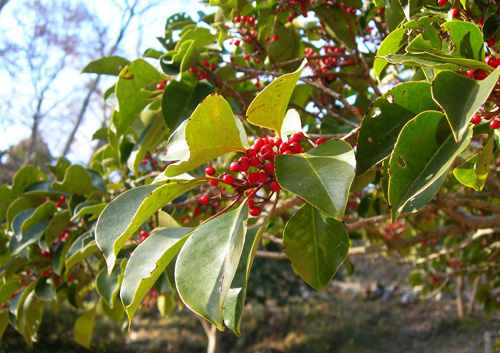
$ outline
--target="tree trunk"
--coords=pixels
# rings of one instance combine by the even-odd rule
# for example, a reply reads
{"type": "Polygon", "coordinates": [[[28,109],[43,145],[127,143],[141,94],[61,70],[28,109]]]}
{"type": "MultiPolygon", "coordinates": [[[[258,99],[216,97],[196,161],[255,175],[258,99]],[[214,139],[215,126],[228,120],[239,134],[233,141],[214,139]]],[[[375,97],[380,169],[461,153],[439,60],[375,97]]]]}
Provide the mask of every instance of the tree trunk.
{"type": "Polygon", "coordinates": [[[458,316],[460,320],[464,320],[465,317],[464,308],[463,285],[463,277],[458,275],[457,280],[456,296],[457,304],[457,310],[458,316]]]}

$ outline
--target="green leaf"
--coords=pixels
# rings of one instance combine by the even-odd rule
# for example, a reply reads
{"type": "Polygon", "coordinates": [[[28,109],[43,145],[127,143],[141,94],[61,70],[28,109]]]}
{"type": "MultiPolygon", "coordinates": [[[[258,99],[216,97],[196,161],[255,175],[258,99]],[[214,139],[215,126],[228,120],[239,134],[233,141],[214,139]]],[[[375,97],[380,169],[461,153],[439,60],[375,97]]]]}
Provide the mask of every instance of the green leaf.
{"type": "Polygon", "coordinates": [[[28,165],[21,168],[16,174],[13,179],[12,188],[11,187],[12,192],[16,195],[24,191],[29,186],[38,182],[46,179],[45,174],[41,170],[41,169],[32,165],[28,165]]]}
{"type": "Polygon", "coordinates": [[[413,212],[419,209],[432,199],[439,188],[453,162],[457,155],[463,151],[469,143],[472,135],[472,128],[469,129],[461,142],[457,144],[455,140],[444,115],[440,112],[428,111],[420,114],[405,125],[400,134],[389,163],[389,173],[390,177],[388,191],[391,208],[393,223],[402,212],[413,212]]]}
{"type": "Polygon", "coordinates": [[[32,349],[33,347],[32,343],[37,341],[37,333],[39,328],[41,324],[43,312],[46,303],[41,301],[37,298],[33,292],[30,292],[23,304],[22,310],[18,316],[18,325],[21,329],[21,332],[26,342],[32,349]]]}
{"type": "Polygon", "coordinates": [[[10,240],[9,246],[11,254],[15,255],[18,254],[27,247],[32,244],[38,241],[44,232],[47,227],[49,223],[48,221],[41,221],[21,234],[21,237],[19,238],[16,236],[11,237],[10,240]]]}
{"type": "Polygon", "coordinates": [[[283,141],[287,141],[286,136],[295,133],[299,131],[302,131],[302,126],[300,116],[298,112],[294,109],[289,109],[286,114],[281,127],[281,134],[283,141]]]}
{"type": "Polygon", "coordinates": [[[223,330],[223,305],[238,267],[244,245],[246,230],[246,223],[248,216],[248,205],[245,203],[237,209],[215,218],[197,228],[191,235],[182,248],[177,259],[175,271],[175,277],[178,291],[182,300],[190,309],[216,326],[219,330],[223,330]]]}
{"type": "Polygon", "coordinates": [[[20,288],[24,286],[24,284],[20,283],[17,277],[14,281],[10,281],[2,284],[0,288],[0,303],[3,303],[7,301],[11,296],[13,294],[20,288]]]}
{"type": "Polygon", "coordinates": [[[0,222],[2,222],[6,219],[7,213],[7,211],[9,207],[16,198],[16,194],[5,184],[0,187],[0,222]]]}
{"type": "Polygon", "coordinates": [[[308,61],[304,60],[299,68],[295,72],[278,77],[270,84],[261,91],[251,103],[247,111],[247,120],[252,124],[273,130],[281,137],[281,129],[287,109],[288,104],[301,73],[308,61]]]}
{"type": "Polygon", "coordinates": [[[264,228],[265,227],[248,229],[245,239],[245,243],[235,276],[223,305],[223,316],[225,325],[235,333],[238,337],[241,336],[240,327],[245,303],[248,279],[257,248],[258,248],[264,228]]]}
{"type": "Polygon", "coordinates": [[[449,70],[453,71],[481,69],[486,72],[492,72],[492,67],[487,65],[483,62],[477,60],[452,56],[443,54],[421,53],[414,53],[410,54],[389,54],[380,57],[393,64],[400,64],[410,66],[427,67],[442,70],[449,70]]]}
{"type": "Polygon", "coordinates": [[[286,254],[296,272],[311,286],[317,290],[322,290],[326,287],[347,257],[349,249],[349,239],[345,224],[327,216],[308,204],[305,204],[290,218],[285,227],[283,237],[283,246],[286,254]]]}
{"type": "Polygon", "coordinates": [[[114,127],[116,136],[122,135],[143,109],[150,103],[150,99],[154,93],[155,87],[150,90],[146,89],[150,85],[154,85],[162,80],[162,76],[157,69],[142,59],[138,59],[127,65],[122,71],[119,76],[115,91],[118,102],[118,110],[115,110],[112,116],[111,123],[114,127]]]}
{"type": "Polygon", "coordinates": [[[37,280],[35,285],[34,292],[37,298],[44,301],[52,300],[57,301],[57,298],[55,290],[53,284],[48,281],[48,277],[42,277],[37,280]]]}
{"type": "Polygon", "coordinates": [[[72,165],[66,169],[64,179],[60,182],[55,180],[52,184],[52,187],[57,190],[71,194],[89,194],[95,191],[89,171],[83,167],[79,165],[72,165]]]}
{"type": "Polygon", "coordinates": [[[124,272],[127,261],[126,259],[123,259],[120,266],[115,266],[109,277],[105,269],[99,272],[96,278],[96,289],[99,294],[105,301],[109,308],[114,309],[115,300],[118,296],[121,284],[123,280],[124,272]]]}
{"type": "Polygon", "coordinates": [[[449,33],[452,49],[450,55],[457,57],[473,59],[484,62],[485,58],[485,54],[482,31],[475,24],[465,21],[450,21],[445,23],[441,27],[449,33]]]}
{"type": "Polygon", "coordinates": [[[73,268],[73,266],[89,256],[95,253],[99,250],[97,246],[92,233],[90,232],[86,232],[79,236],[71,246],[65,256],[65,267],[69,270],[73,268]]]}
{"type": "Polygon", "coordinates": [[[117,56],[108,56],[93,61],[88,64],[82,69],[82,73],[93,73],[107,75],[118,76],[125,66],[131,62],[124,58],[117,56]]]}
{"type": "Polygon", "coordinates": [[[36,208],[32,215],[23,222],[21,226],[20,232],[23,233],[36,224],[43,220],[47,219],[57,211],[55,204],[51,201],[47,201],[36,208]]]}
{"type": "Polygon", "coordinates": [[[390,33],[384,40],[378,49],[376,58],[374,62],[373,67],[376,77],[380,80],[380,76],[383,70],[388,63],[388,61],[380,57],[390,54],[394,54],[398,52],[401,48],[407,44],[408,38],[406,34],[406,30],[402,28],[399,28],[390,33]]]}
{"type": "Polygon", "coordinates": [[[496,68],[488,77],[481,81],[477,81],[450,71],[442,71],[437,74],[432,85],[432,94],[434,99],[443,109],[451,127],[456,141],[461,141],[467,129],[472,117],[486,101],[498,80],[500,72],[500,68],[496,68]]]}
{"type": "Polygon", "coordinates": [[[66,208],[66,210],[59,212],[54,215],[50,221],[46,231],[44,239],[45,239],[46,248],[50,248],[58,237],[66,228],[70,222],[70,212],[66,208]]]}
{"type": "Polygon", "coordinates": [[[272,27],[270,36],[278,35],[280,41],[273,41],[269,42],[268,47],[268,54],[270,59],[275,62],[281,62],[290,59],[293,54],[296,40],[292,28],[288,28],[283,26],[276,17],[272,27]]]}
{"type": "Polygon", "coordinates": [[[165,88],[162,100],[162,111],[163,117],[169,129],[173,131],[186,119],[190,116],[196,107],[204,98],[213,93],[213,86],[205,80],[200,81],[193,74],[187,73],[183,73],[179,81],[171,81],[165,88]]]}
{"type": "Polygon", "coordinates": [[[297,195],[330,217],[340,220],[343,218],[350,187],[355,175],[355,157],[353,149],[347,142],[339,140],[330,140],[305,153],[292,155],[279,155],[275,156],[276,176],[278,181],[282,188],[297,195]],[[300,178],[297,174],[290,171],[300,171],[300,178]]]}
{"type": "Polygon", "coordinates": [[[238,120],[235,118],[229,105],[223,97],[217,94],[213,94],[204,99],[198,106],[189,119],[176,130],[171,136],[169,140],[167,154],[163,159],[169,161],[179,160],[177,162],[168,166],[165,170],[165,176],[175,176],[191,170],[211,160],[228,153],[235,151],[240,151],[244,152],[248,147],[246,137],[242,136],[242,129],[238,120]]]}
{"type": "Polygon", "coordinates": [[[102,211],[107,205],[107,203],[102,203],[98,201],[87,201],[89,202],[84,202],[77,205],[77,206],[74,210],[74,214],[72,218],[72,220],[74,220],[79,217],[88,216],[86,215],[91,215],[93,216],[89,218],[89,220],[93,220],[98,218],[98,217],[102,211]]]}
{"type": "Polygon", "coordinates": [[[484,23],[483,30],[484,40],[486,40],[492,37],[493,37],[500,27],[500,15],[497,13],[495,13],[488,17],[484,23]]]}
{"type": "MultiPolygon", "coordinates": [[[[67,158],[63,157],[59,157],[57,160],[55,165],[47,164],[47,168],[53,173],[57,180],[62,180],[64,177],[66,169],[71,165],[71,163],[67,158]]],[[[104,127],[104,133],[106,134],[106,130],[104,127]]],[[[107,135],[104,136],[105,140],[107,137],[107,135]]]]}
{"type": "Polygon", "coordinates": [[[481,191],[484,187],[489,170],[494,144],[493,133],[489,138],[481,152],[475,155],[458,167],[454,169],[453,173],[459,182],[468,187],[474,188],[477,191],[481,191]]]}
{"type": "MultiPolygon", "coordinates": [[[[345,17],[341,9],[337,6],[332,6],[325,4],[321,3],[313,8],[315,14],[319,19],[323,25],[328,35],[333,38],[338,42],[342,43],[349,51],[353,49],[353,37],[352,37],[345,17]]],[[[354,26],[354,21],[351,20],[351,26],[355,27],[354,26]]]]}
{"type": "Polygon", "coordinates": [[[409,82],[398,85],[378,98],[372,105],[365,115],[358,135],[357,168],[357,175],[361,175],[367,172],[370,168],[384,159],[390,156],[395,144],[400,131],[406,123],[422,111],[431,110],[439,110],[439,106],[433,100],[431,94],[431,85],[426,82],[409,82]]]}
{"type": "Polygon", "coordinates": [[[175,308],[175,296],[170,293],[166,292],[168,293],[163,293],[159,295],[158,294],[157,302],[157,306],[158,310],[163,317],[164,317],[170,314],[175,308]]]}
{"type": "Polygon", "coordinates": [[[135,147],[130,156],[127,163],[129,169],[137,173],[141,165],[144,158],[148,152],[154,152],[158,145],[166,139],[168,135],[168,129],[160,112],[155,112],[156,118],[143,132],[137,141],[135,147]]]}
{"type": "Polygon", "coordinates": [[[0,339],[2,338],[5,331],[9,323],[9,312],[7,311],[4,311],[0,312],[0,339]]]}
{"type": "Polygon", "coordinates": [[[143,299],[170,262],[177,254],[188,238],[193,229],[191,228],[168,228],[159,230],[153,233],[140,244],[132,254],[126,268],[120,294],[123,303],[130,323],[135,312],[143,299]]]}
{"type": "Polygon", "coordinates": [[[94,328],[95,314],[95,307],[82,315],[76,320],[73,331],[74,336],[77,343],[82,346],[88,349],[91,349],[90,346],[93,328],[94,328]]]}
{"type": "Polygon", "coordinates": [[[161,207],[179,196],[204,182],[203,180],[193,180],[185,182],[179,181],[161,185],[161,184],[142,186],[130,190],[121,194],[116,198],[104,209],[99,218],[96,227],[95,237],[97,245],[102,251],[108,266],[108,274],[112,271],[118,252],[130,237],[142,224],[148,218],[161,207]]]}

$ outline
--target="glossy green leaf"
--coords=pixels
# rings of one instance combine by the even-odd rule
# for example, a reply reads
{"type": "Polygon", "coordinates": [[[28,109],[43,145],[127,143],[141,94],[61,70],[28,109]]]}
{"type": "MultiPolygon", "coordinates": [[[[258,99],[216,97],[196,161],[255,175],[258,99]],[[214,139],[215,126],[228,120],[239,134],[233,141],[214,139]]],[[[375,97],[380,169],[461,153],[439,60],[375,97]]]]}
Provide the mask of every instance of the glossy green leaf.
{"type": "Polygon", "coordinates": [[[216,326],[219,330],[223,330],[223,305],[238,267],[243,249],[246,231],[246,223],[248,216],[248,205],[245,203],[237,209],[215,218],[197,228],[185,243],[178,256],[175,269],[175,276],[177,289],[182,300],[190,309],[216,326]]]}
{"type": "Polygon", "coordinates": [[[34,289],[34,292],[37,298],[44,301],[53,300],[57,301],[57,298],[54,286],[53,285],[48,279],[50,278],[46,277],[41,277],[36,281],[34,289]]]}
{"type": "Polygon", "coordinates": [[[381,57],[389,54],[394,54],[398,52],[401,48],[407,44],[407,39],[406,30],[402,27],[391,32],[384,40],[378,49],[377,54],[373,66],[376,77],[380,80],[380,76],[383,70],[389,62],[381,57]]]}
{"type": "Polygon", "coordinates": [[[95,253],[99,250],[94,239],[94,235],[90,232],[86,232],[79,236],[71,246],[65,256],[65,267],[68,269],[72,269],[74,265],[85,259],[89,256],[95,253]]]}
{"type": "Polygon", "coordinates": [[[169,129],[173,131],[185,120],[191,115],[196,107],[204,98],[213,93],[213,86],[205,80],[199,81],[195,75],[185,72],[187,73],[183,73],[179,81],[171,81],[165,88],[162,100],[162,111],[163,117],[169,129]]]}
{"type": "Polygon", "coordinates": [[[108,317],[117,322],[122,323],[122,321],[125,315],[125,310],[124,312],[123,306],[119,298],[117,297],[116,297],[111,308],[104,300],[100,300],[101,307],[103,311],[108,317]]]}
{"type": "Polygon", "coordinates": [[[143,109],[150,103],[150,99],[154,92],[155,86],[149,90],[145,89],[150,85],[154,85],[162,80],[162,76],[155,67],[151,65],[141,58],[130,63],[121,72],[116,87],[115,91],[118,102],[118,109],[113,112],[111,124],[114,126],[116,136],[122,135],[143,109]]]}
{"type": "Polygon", "coordinates": [[[246,296],[247,284],[253,262],[264,228],[253,228],[248,230],[245,238],[245,242],[238,267],[223,306],[223,316],[225,325],[235,333],[238,337],[241,336],[241,323],[246,296]]]}
{"type": "Polygon", "coordinates": [[[459,182],[468,187],[474,188],[477,191],[481,191],[484,187],[489,170],[494,144],[494,140],[493,135],[491,135],[485,145],[481,152],[473,156],[460,166],[454,169],[453,173],[459,182]]]}
{"type": "Polygon", "coordinates": [[[72,220],[77,219],[75,218],[91,215],[93,216],[88,220],[92,220],[97,219],[97,218],[105,207],[107,206],[107,203],[103,203],[98,201],[87,201],[89,202],[84,202],[77,205],[77,206],[74,210],[72,220]]]}
{"type": "Polygon", "coordinates": [[[349,239],[345,224],[327,216],[308,204],[305,204],[290,218],[285,227],[283,237],[283,246],[286,254],[296,272],[310,285],[317,290],[322,290],[326,287],[347,257],[349,249],[349,239]]]}
{"type": "Polygon", "coordinates": [[[93,61],[88,64],[82,69],[82,73],[91,73],[107,75],[118,76],[125,66],[131,63],[127,59],[117,56],[108,56],[93,61]]]}
{"type": "Polygon", "coordinates": [[[482,31],[475,24],[465,21],[450,21],[445,23],[441,27],[449,33],[452,49],[449,54],[455,57],[474,59],[484,63],[485,54],[482,31]]]}
{"type": "Polygon", "coordinates": [[[17,239],[21,239],[23,233],[22,230],[22,224],[27,220],[35,213],[36,209],[32,208],[26,210],[24,210],[16,215],[12,222],[12,229],[17,239]]]}
{"type": "Polygon", "coordinates": [[[41,324],[43,312],[46,303],[41,301],[36,297],[34,292],[30,292],[23,304],[22,311],[18,316],[18,325],[21,329],[21,332],[26,342],[32,349],[33,347],[32,343],[37,341],[37,333],[39,328],[41,324]]]}
{"type": "Polygon", "coordinates": [[[96,287],[97,291],[101,297],[105,300],[106,304],[112,309],[114,310],[115,300],[118,296],[121,284],[123,280],[124,272],[127,261],[128,260],[124,259],[119,266],[115,266],[109,277],[105,268],[96,275],[96,287]]]}
{"type": "Polygon", "coordinates": [[[47,201],[36,208],[32,215],[23,222],[21,226],[20,232],[23,233],[36,224],[43,220],[47,219],[57,211],[55,204],[51,201],[47,201]]]}
{"type": "Polygon", "coordinates": [[[58,237],[66,228],[70,222],[70,212],[66,208],[66,210],[56,213],[51,219],[47,228],[44,239],[45,239],[46,248],[50,248],[54,242],[58,237]]]}
{"type": "Polygon", "coordinates": [[[236,120],[228,103],[222,96],[214,94],[205,98],[198,106],[189,119],[176,130],[169,139],[167,153],[163,160],[172,161],[179,161],[169,165],[165,170],[165,176],[175,176],[189,171],[205,163],[225,154],[235,151],[244,151],[249,147],[245,137],[242,136],[242,129],[238,125],[239,121],[236,120]]]}
{"type": "Polygon", "coordinates": [[[24,284],[23,283],[19,283],[19,281],[17,278],[13,281],[9,281],[4,283],[0,286],[0,303],[3,303],[7,301],[11,296],[13,294],[20,288],[24,286],[24,284]]]}
{"type": "Polygon", "coordinates": [[[38,182],[46,179],[46,177],[39,167],[36,167],[32,165],[28,165],[21,168],[16,174],[13,179],[12,187],[11,189],[13,193],[18,194],[24,191],[29,186],[38,182]]]}
{"type": "Polygon", "coordinates": [[[52,187],[57,190],[70,194],[87,194],[92,193],[95,189],[92,183],[91,177],[87,169],[79,165],[72,165],[66,169],[64,179],[60,182],[55,180],[52,184],[52,187]]]}
{"type": "Polygon", "coordinates": [[[157,306],[158,310],[162,316],[166,316],[170,314],[175,308],[175,296],[170,293],[163,293],[158,295],[157,302],[157,306]]]}
{"type": "Polygon", "coordinates": [[[158,184],[137,187],[121,194],[116,198],[104,209],[99,218],[96,226],[95,239],[105,258],[108,266],[108,274],[112,271],[118,252],[129,238],[139,227],[149,217],[160,208],[179,196],[204,182],[199,180],[186,181],[188,182],[176,181],[164,185],[158,184]]]}
{"type": "Polygon", "coordinates": [[[90,349],[92,333],[94,327],[95,315],[95,307],[82,315],[76,320],[73,331],[74,336],[77,343],[85,348],[90,349]]]}
{"type": "Polygon", "coordinates": [[[282,188],[297,195],[330,217],[340,220],[343,218],[351,184],[354,178],[356,161],[353,149],[347,142],[339,140],[330,140],[305,153],[293,155],[279,155],[275,156],[276,173],[277,179],[282,188]],[[295,173],[291,171],[300,171],[300,177],[295,173]]]}
{"type": "Polygon", "coordinates": [[[8,207],[6,214],[7,229],[11,229],[12,222],[15,217],[21,212],[28,209],[33,209],[41,205],[44,201],[37,198],[23,196],[19,196],[12,201],[8,207]]]}
{"type": "Polygon", "coordinates": [[[18,254],[27,247],[32,244],[38,241],[42,235],[45,231],[49,223],[48,221],[41,221],[22,233],[20,239],[16,236],[11,237],[9,244],[10,251],[12,255],[18,254]]]}
{"type": "Polygon", "coordinates": [[[166,139],[168,135],[168,129],[161,113],[155,111],[156,119],[149,125],[144,130],[140,137],[137,141],[134,149],[129,156],[127,163],[129,169],[137,173],[144,159],[148,152],[154,152],[158,145],[166,139]]]}
{"type": "Polygon", "coordinates": [[[5,331],[9,323],[9,312],[7,311],[4,311],[0,312],[0,339],[2,338],[5,331]]]}
{"type": "Polygon", "coordinates": [[[481,69],[487,72],[492,72],[492,67],[487,65],[483,62],[477,60],[452,56],[443,54],[421,53],[414,53],[410,54],[389,54],[380,57],[393,64],[399,64],[411,66],[426,67],[442,70],[449,70],[453,71],[481,69]]]}
{"type": "Polygon", "coordinates": [[[486,40],[492,37],[493,37],[500,27],[500,15],[497,13],[493,13],[492,15],[487,18],[482,29],[483,31],[484,39],[486,40]]]}
{"type": "Polygon", "coordinates": [[[372,105],[365,115],[358,135],[357,168],[357,174],[361,175],[365,173],[373,166],[389,156],[391,154],[400,131],[407,122],[423,111],[430,110],[439,110],[439,107],[432,98],[431,93],[431,85],[426,82],[409,82],[398,85],[378,98],[372,105]]]}
{"type": "MultiPolygon", "coordinates": [[[[353,37],[352,37],[345,17],[341,9],[337,6],[331,6],[327,4],[321,3],[313,8],[315,14],[319,19],[323,25],[327,34],[336,40],[336,42],[342,43],[347,49],[351,50],[353,47],[353,37]]],[[[351,26],[354,27],[354,20],[351,19],[351,26]]]]}
{"type": "MultiPolygon", "coordinates": [[[[66,169],[71,165],[71,163],[67,158],[63,157],[58,157],[56,163],[57,164],[53,165],[47,164],[47,168],[53,173],[57,180],[62,180],[64,177],[66,169]]],[[[105,132],[106,134],[106,128],[105,130],[104,128],[105,132]]]]}
{"type": "Polygon", "coordinates": [[[288,104],[301,73],[308,61],[304,60],[299,68],[295,72],[281,76],[277,78],[257,95],[250,105],[247,111],[247,120],[252,124],[274,130],[281,138],[281,129],[287,110],[288,104]]]}
{"type": "Polygon", "coordinates": [[[443,109],[451,127],[456,141],[461,141],[469,125],[471,118],[486,101],[498,80],[500,72],[500,68],[496,68],[488,77],[481,81],[471,79],[450,71],[443,71],[437,74],[432,85],[432,94],[434,99],[443,109]]]}
{"type": "Polygon", "coordinates": [[[287,140],[286,136],[295,133],[299,131],[302,131],[302,126],[300,116],[298,112],[294,109],[289,109],[286,114],[283,121],[281,128],[281,134],[280,134],[283,141],[287,141],[287,140]]]}
{"type": "Polygon", "coordinates": [[[7,213],[7,211],[11,204],[15,199],[16,198],[16,194],[5,184],[0,187],[0,222],[2,222],[6,219],[7,213]]]}
{"type": "Polygon", "coordinates": [[[120,295],[130,322],[135,312],[148,292],[173,258],[177,255],[179,251],[188,238],[193,229],[191,228],[168,228],[159,230],[153,233],[138,246],[133,253],[126,267],[120,295]]]}
{"type": "Polygon", "coordinates": [[[387,25],[387,28],[391,31],[395,30],[399,25],[405,18],[405,14],[401,5],[398,0],[384,0],[385,6],[384,17],[384,21],[387,25]]]}
{"type": "Polygon", "coordinates": [[[434,183],[438,180],[442,182],[454,160],[469,144],[472,133],[472,128],[469,129],[461,142],[457,144],[454,139],[453,135],[444,115],[440,112],[428,111],[420,114],[405,125],[400,134],[389,163],[389,181],[388,192],[393,222],[397,219],[401,212],[413,212],[419,209],[432,199],[440,186],[434,183]]]}
{"type": "Polygon", "coordinates": [[[273,41],[269,42],[268,47],[268,54],[270,59],[275,62],[281,62],[290,59],[293,54],[296,40],[292,28],[285,27],[276,18],[273,24],[270,35],[272,36],[276,35],[279,37],[279,41],[273,41]]]}

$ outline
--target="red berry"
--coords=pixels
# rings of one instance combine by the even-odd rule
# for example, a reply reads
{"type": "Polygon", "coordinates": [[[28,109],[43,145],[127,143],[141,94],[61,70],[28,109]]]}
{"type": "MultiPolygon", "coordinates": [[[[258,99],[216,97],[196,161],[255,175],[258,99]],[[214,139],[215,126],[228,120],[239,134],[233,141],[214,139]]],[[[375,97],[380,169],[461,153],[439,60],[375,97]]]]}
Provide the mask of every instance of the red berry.
{"type": "Polygon", "coordinates": [[[267,178],[267,174],[264,172],[260,172],[258,173],[257,174],[257,180],[259,183],[263,183],[266,182],[267,178]]]}
{"type": "Polygon", "coordinates": [[[272,38],[273,40],[274,41],[278,41],[279,39],[279,37],[276,33],[275,36],[274,34],[272,38]]]}
{"type": "Polygon", "coordinates": [[[251,36],[255,37],[257,35],[257,31],[256,30],[252,30],[250,34],[251,36]]]}
{"type": "Polygon", "coordinates": [[[209,201],[209,197],[206,195],[202,195],[200,198],[200,203],[204,205],[208,205],[210,200],[209,201]]]}
{"type": "Polygon", "coordinates": [[[167,82],[167,80],[161,80],[161,82],[162,84],[166,84],[167,82]]]}
{"type": "Polygon", "coordinates": [[[256,58],[255,61],[256,63],[260,63],[261,62],[260,58],[256,58]]]}
{"type": "Polygon", "coordinates": [[[255,207],[254,207],[250,209],[250,214],[255,217],[259,216],[261,214],[261,210],[259,208],[255,207]]]}
{"type": "Polygon", "coordinates": [[[301,146],[300,144],[296,142],[292,142],[290,145],[290,152],[293,154],[299,153],[301,150],[301,146]]]}
{"type": "Polygon", "coordinates": [[[474,114],[474,115],[471,120],[471,123],[475,125],[479,124],[480,123],[482,119],[480,115],[478,114],[474,114]]]}
{"type": "Polygon", "coordinates": [[[443,6],[447,4],[448,2],[448,0],[438,0],[438,4],[441,6],[443,6]]]}
{"type": "Polygon", "coordinates": [[[454,18],[458,17],[459,13],[460,13],[458,9],[454,8],[456,9],[452,9],[451,16],[453,18],[454,18]]]}
{"type": "Polygon", "coordinates": [[[500,126],[500,121],[496,119],[490,121],[490,128],[493,129],[498,129],[500,126]]]}
{"type": "Polygon", "coordinates": [[[63,195],[61,195],[59,199],[61,202],[65,202],[66,201],[66,197],[63,195]]]}
{"type": "Polygon", "coordinates": [[[204,60],[202,64],[205,66],[208,66],[209,64],[210,63],[206,60],[204,60]]]}
{"type": "Polygon", "coordinates": [[[466,72],[468,77],[473,78],[474,71],[473,70],[469,70],[466,72]]]}
{"type": "Polygon", "coordinates": [[[23,278],[19,280],[19,283],[25,283],[26,279],[25,281],[25,278],[23,278]]]}
{"type": "Polygon", "coordinates": [[[211,167],[213,166],[209,166],[205,168],[205,174],[209,176],[213,176],[215,172],[215,168],[211,167]]]}
{"type": "Polygon", "coordinates": [[[267,164],[265,167],[268,172],[274,172],[275,170],[275,164],[271,162],[272,163],[267,164]]]}
{"type": "Polygon", "coordinates": [[[228,174],[227,174],[223,176],[223,182],[229,185],[233,184],[234,178],[232,175],[228,174]]]}
{"type": "Polygon", "coordinates": [[[209,181],[210,185],[214,186],[218,185],[218,182],[220,181],[216,180],[211,180],[209,181]]]}
{"type": "Polygon", "coordinates": [[[236,40],[234,43],[235,46],[239,46],[240,44],[240,40],[236,40]]]}
{"type": "Polygon", "coordinates": [[[247,181],[251,184],[256,184],[258,182],[258,178],[257,173],[249,173],[247,177],[247,181]]]}
{"type": "Polygon", "coordinates": [[[73,281],[73,279],[74,279],[72,275],[69,275],[67,279],[68,279],[69,282],[73,281]]]}
{"type": "Polygon", "coordinates": [[[247,157],[241,157],[237,163],[238,169],[240,172],[244,172],[248,171],[249,167],[250,167],[249,160],[247,157]]]}
{"type": "Polygon", "coordinates": [[[322,144],[326,142],[326,139],[322,137],[318,138],[316,141],[316,145],[318,145],[322,144]]]}
{"type": "Polygon", "coordinates": [[[243,14],[240,18],[242,22],[245,22],[247,19],[248,18],[244,15],[243,14]]]}
{"type": "Polygon", "coordinates": [[[238,172],[238,163],[236,162],[232,162],[230,165],[229,169],[231,170],[229,171],[236,172],[234,173],[238,172]]]}
{"type": "Polygon", "coordinates": [[[139,235],[143,241],[145,239],[148,237],[148,232],[146,230],[141,230],[139,233],[139,235]]]}
{"type": "Polygon", "coordinates": [[[59,286],[60,285],[60,281],[56,279],[54,282],[55,287],[56,286],[59,286]]]}
{"type": "Polygon", "coordinates": [[[289,143],[285,142],[284,142],[280,145],[279,149],[279,153],[283,153],[287,151],[290,151],[290,147],[289,143]]]}
{"type": "Polygon", "coordinates": [[[164,90],[165,88],[166,87],[162,84],[157,84],[156,89],[159,90],[164,90]]]}
{"type": "Polygon", "coordinates": [[[270,37],[268,36],[266,36],[265,39],[265,41],[270,41],[270,37]]]}
{"type": "Polygon", "coordinates": [[[281,188],[278,182],[277,181],[273,181],[270,185],[271,190],[275,192],[279,191],[281,188]]]}
{"type": "Polygon", "coordinates": [[[196,68],[191,67],[190,69],[189,67],[189,72],[191,73],[195,73],[197,71],[196,68]]]}
{"type": "Polygon", "coordinates": [[[247,202],[250,208],[253,208],[254,206],[254,201],[250,199],[248,199],[247,202]]]}
{"type": "Polygon", "coordinates": [[[300,142],[302,139],[304,135],[301,131],[295,133],[291,136],[290,141],[293,142],[300,142]]]}
{"type": "Polygon", "coordinates": [[[236,23],[240,22],[240,18],[241,17],[237,16],[234,18],[234,22],[236,23]]]}
{"type": "Polygon", "coordinates": [[[260,162],[259,158],[255,156],[256,157],[249,158],[249,162],[250,166],[253,166],[254,167],[258,166],[260,162]]]}
{"type": "Polygon", "coordinates": [[[490,55],[488,55],[485,59],[485,63],[490,66],[494,68],[497,68],[499,65],[500,64],[499,59],[490,55]]]}
{"type": "Polygon", "coordinates": [[[58,201],[56,201],[55,204],[55,206],[59,208],[61,205],[62,204],[58,201]]]}
{"type": "Polygon", "coordinates": [[[292,18],[291,16],[287,18],[287,22],[289,22],[289,23],[293,21],[293,16],[292,18]]]}
{"type": "Polygon", "coordinates": [[[256,152],[260,151],[260,150],[264,145],[265,144],[262,138],[257,138],[254,143],[252,147],[256,152]]]}
{"type": "Polygon", "coordinates": [[[254,149],[248,149],[245,153],[246,157],[251,158],[251,157],[255,157],[257,153],[256,152],[254,149]]]}
{"type": "Polygon", "coordinates": [[[486,42],[489,47],[491,47],[495,45],[496,43],[496,41],[494,37],[490,37],[492,38],[489,38],[486,42]]]}
{"type": "Polygon", "coordinates": [[[249,58],[249,54],[245,54],[243,58],[245,59],[243,60],[249,60],[250,56],[249,58]]]}
{"type": "Polygon", "coordinates": [[[476,69],[473,74],[473,78],[476,80],[482,80],[486,78],[487,77],[486,73],[482,70],[480,69],[476,69]]]}
{"type": "Polygon", "coordinates": [[[215,70],[217,66],[216,65],[215,63],[211,63],[210,65],[210,69],[213,70],[215,70]]]}

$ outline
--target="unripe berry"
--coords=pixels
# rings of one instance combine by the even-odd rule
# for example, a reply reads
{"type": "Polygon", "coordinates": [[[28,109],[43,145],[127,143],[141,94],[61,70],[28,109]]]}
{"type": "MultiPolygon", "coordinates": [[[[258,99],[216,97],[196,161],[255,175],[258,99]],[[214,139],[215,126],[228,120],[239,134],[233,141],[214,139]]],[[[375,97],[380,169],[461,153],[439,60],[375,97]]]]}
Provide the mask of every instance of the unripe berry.
{"type": "Polygon", "coordinates": [[[206,195],[202,195],[200,198],[200,203],[204,205],[208,205],[209,203],[209,197],[206,195]]]}
{"type": "Polygon", "coordinates": [[[211,166],[209,166],[205,168],[205,174],[209,176],[213,176],[215,172],[215,169],[211,166]]]}
{"type": "Polygon", "coordinates": [[[258,208],[256,207],[254,207],[250,209],[250,214],[254,217],[256,217],[260,215],[261,214],[261,210],[258,208]]]}
{"type": "Polygon", "coordinates": [[[225,174],[223,178],[223,182],[229,185],[233,184],[234,178],[232,175],[228,174],[225,174]]]}
{"type": "Polygon", "coordinates": [[[480,123],[482,119],[480,115],[478,114],[474,114],[474,115],[471,120],[471,123],[475,125],[479,124],[480,123]]]}
{"type": "Polygon", "coordinates": [[[490,128],[493,129],[498,129],[500,126],[500,121],[496,119],[490,121],[490,128]]]}
{"type": "Polygon", "coordinates": [[[275,192],[279,191],[281,188],[278,182],[277,181],[273,181],[270,185],[271,190],[275,192]]]}

